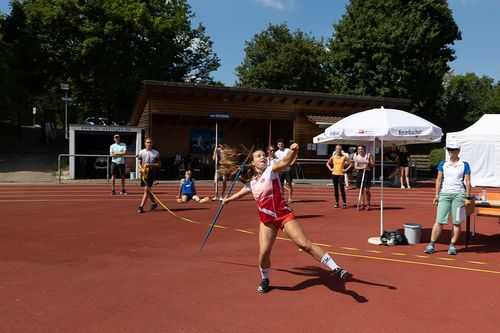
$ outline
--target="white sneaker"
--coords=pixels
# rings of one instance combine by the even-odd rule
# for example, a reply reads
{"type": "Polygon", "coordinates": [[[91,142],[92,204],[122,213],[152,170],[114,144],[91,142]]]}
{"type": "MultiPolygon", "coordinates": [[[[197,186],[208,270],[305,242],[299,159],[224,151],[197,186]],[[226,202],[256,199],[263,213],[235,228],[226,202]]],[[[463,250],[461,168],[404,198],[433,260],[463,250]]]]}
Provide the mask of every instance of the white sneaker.
{"type": "Polygon", "coordinates": [[[215,196],[212,198],[212,201],[218,201],[219,199],[219,197],[215,196]]]}

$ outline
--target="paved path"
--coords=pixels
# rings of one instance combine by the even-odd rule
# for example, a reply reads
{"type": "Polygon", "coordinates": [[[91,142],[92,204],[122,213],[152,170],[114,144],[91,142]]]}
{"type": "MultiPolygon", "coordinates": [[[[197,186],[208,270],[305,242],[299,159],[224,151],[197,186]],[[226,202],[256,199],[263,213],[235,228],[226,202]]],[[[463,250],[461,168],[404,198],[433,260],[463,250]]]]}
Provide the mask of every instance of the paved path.
{"type": "Polygon", "coordinates": [[[57,157],[59,153],[67,152],[67,141],[63,138],[59,138],[55,142],[48,144],[40,141],[40,129],[31,127],[23,127],[21,137],[16,139],[12,145],[0,152],[0,182],[27,182],[31,183],[36,182],[56,182],[57,157]]]}

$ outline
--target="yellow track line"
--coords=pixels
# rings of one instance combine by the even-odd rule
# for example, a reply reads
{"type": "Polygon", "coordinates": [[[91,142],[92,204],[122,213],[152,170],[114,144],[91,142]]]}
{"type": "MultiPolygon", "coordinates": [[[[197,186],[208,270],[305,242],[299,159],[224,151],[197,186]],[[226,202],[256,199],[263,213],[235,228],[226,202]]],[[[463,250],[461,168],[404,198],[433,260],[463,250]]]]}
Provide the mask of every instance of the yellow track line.
{"type": "Polygon", "coordinates": [[[500,274],[500,271],[487,270],[481,269],[463,267],[447,265],[422,262],[417,261],[405,260],[389,258],[376,257],[364,255],[356,254],[350,254],[339,252],[328,251],[328,253],[337,255],[355,257],[369,259],[385,261],[397,262],[409,264],[423,265],[426,266],[438,267],[454,269],[461,270],[481,272],[497,274],[500,274]]]}
{"type": "MultiPolygon", "coordinates": [[[[355,257],[376,260],[405,263],[408,264],[422,265],[426,266],[447,268],[461,270],[500,274],[500,271],[496,271],[472,268],[430,263],[417,261],[407,260],[388,258],[377,257],[365,255],[357,254],[352,254],[330,251],[326,252],[337,255],[355,257]]],[[[171,214],[175,217],[190,223],[200,224],[200,223],[180,216],[176,214],[166,207],[156,196],[152,191],[150,191],[153,196],[158,203],[171,214]]],[[[214,226],[223,229],[231,229],[240,232],[250,234],[255,234],[252,232],[240,229],[231,228],[218,225],[214,226]]],[[[359,249],[355,248],[345,247],[341,247],[344,249],[358,251],[359,249]]],[[[314,243],[315,244],[321,246],[328,247],[332,246],[328,244],[314,243]]],[[[287,241],[292,241],[288,238],[284,238],[278,236],[277,239],[287,241]]],[[[389,253],[394,255],[403,256],[408,255],[401,253],[389,253]]],[[[451,258],[435,258],[441,260],[456,260],[451,258]]],[[[384,252],[373,250],[365,250],[369,252],[382,253],[384,252]]],[[[468,261],[467,262],[478,264],[485,264],[487,263],[468,261]]],[[[416,255],[414,256],[428,258],[427,256],[422,256],[416,255]]]]}

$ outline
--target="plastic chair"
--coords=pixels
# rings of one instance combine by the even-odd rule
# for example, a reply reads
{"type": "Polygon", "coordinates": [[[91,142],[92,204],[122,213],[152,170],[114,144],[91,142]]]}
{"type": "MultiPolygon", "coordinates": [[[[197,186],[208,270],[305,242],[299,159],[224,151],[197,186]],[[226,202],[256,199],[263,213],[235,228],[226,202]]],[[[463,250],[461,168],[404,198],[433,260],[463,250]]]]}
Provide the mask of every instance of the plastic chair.
{"type": "Polygon", "coordinates": [[[102,173],[106,174],[107,170],[107,158],[105,157],[97,157],[95,163],[95,169],[94,171],[99,174],[102,173]]]}
{"type": "MultiPolygon", "coordinates": [[[[500,208],[481,207],[477,207],[477,208],[474,214],[472,235],[474,238],[475,232],[475,228],[476,216],[495,217],[500,218],[500,208]]],[[[488,201],[492,200],[493,201],[500,201],[500,193],[487,193],[486,196],[486,200],[488,201]]]]}

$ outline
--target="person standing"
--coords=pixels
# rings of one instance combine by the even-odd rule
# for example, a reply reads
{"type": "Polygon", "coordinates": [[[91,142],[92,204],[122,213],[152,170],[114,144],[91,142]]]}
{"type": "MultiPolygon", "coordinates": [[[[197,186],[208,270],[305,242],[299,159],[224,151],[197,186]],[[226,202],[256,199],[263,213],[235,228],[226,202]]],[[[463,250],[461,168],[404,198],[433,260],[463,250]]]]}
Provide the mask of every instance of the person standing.
{"type": "Polygon", "coordinates": [[[346,196],[344,184],[344,176],[350,167],[351,169],[351,164],[349,158],[343,154],[341,145],[336,145],[335,151],[330,158],[326,163],[327,168],[331,171],[332,175],[332,180],[334,188],[335,202],[335,208],[339,208],[339,186],[343,202],[342,207],[343,209],[347,208],[346,201],[346,196]]]}
{"type": "Polygon", "coordinates": [[[212,157],[215,162],[216,160],[217,169],[216,167],[214,178],[214,192],[215,194],[211,201],[222,201],[225,194],[227,183],[227,175],[221,172],[219,166],[220,166],[220,162],[223,157],[224,153],[224,146],[220,141],[215,149],[214,149],[212,157]],[[222,182],[222,188],[220,197],[218,194],[218,184],[219,178],[222,182]]]}
{"type": "MultiPolygon", "coordinates": [[[[290,239],[301,249],[332,270],[333,275],[343,280],[349,279],[352,275],[346,270],[338,266],[332,258],[324,249],[313,243],[308,239],[292,210],[283,199],[283,193],[281,184],[279,180],[278,172],[286,168],[296,159],[298,152],[298,145],[295,143],[290,146],[291,151],[276,163],[269,165],[267,155],[261,148],[250,153],[250,158],[241,173],[239,179],[245,186],[238,192],[224,199],[222,204],[226,205],[230,202],[252,193],[257,205],[260,223],[259,230],[259,254],[258,261],[262,280],[256,291],[266,294],[270,289],[269,273],[271,265],[270,255],[279,230],[283,230],[290,239]]],[[[228,174],[235,174],[240,167],[242,153],[229,148],[221,163],[221,168],[228,174]]]]}
{"type": "Polygon", "coordinates": [[[357,209],[361,210],[363,209],[370,210],[371,195],[370,191],[372,174],[373,160],[371,154],[367,154],[364,146],[360,145],[358,148],[358,153],[355,157],[355,168],[358,172],[357,174],[356,185],[360,190],[362,195],[362,199],[363,205],[357,209]]]}
{"type": "Polygon", "coordinates": [[[151,187],[152,187],[155,181],[157,171],[161,165],[160,156],[159,152],[153,148],[153,139],[146,137],[145,141],[145,148],[140,151],[137,156],[139,168],[141,172],[141,187],[144,187],[144,192],[138,211],[140,213],[144,213],[144,205],[149,197],[151,203],[151,211],[155,210],[158,206],[151,191],[151,187]]]}
{"type": "MultiPolygon", "coordinates": [[[[283,186],[288,189],[288,203],[292,203],[293,189],[291,174],[291,165],[294,163],[297,156],[295,156],[295,159],[291,161],[291,163],[281,170],[279,174],[280,181],[283,186]]],[[[276,159],[280,160],[284,159],[287,155],[291,153],[291,149],[285,148],[283,139],[277,139],[277,145],[278,149],[275,153],[276,159]]]]}
{"type": "Polygon", "coordinates": [[[115,134],[113,137],[115,143],[110,146],[110,156],[112,160],[111,169],[112,176],[111,178],[112,184],[112,188],[111,195],[115,195],[115,180],[118,175],[121,179],[121,188],[120,195],[127,195],[127,192],[125,188],[125,156],[127,149],[126,144],[122,142],[119,134],[115,134]]]}
{"type": "Polygon", "coordinates": [[[411,162],[409,153],[406,148],[404,145],[400,147],[399,156],[399,168],[401,189],[405,188],[404,184],[404,180],[406,180],[407,186],[408,190],[409,189],[411,188],[410,184],[409,173],[409,166],[411,162]]]}
{"type": "Polygon", "coordinates": [[[449,142],[446,147],[449,156],[449,160],[441,161],[437,166],[438,173],[435,184],[435,196],[432,202],[437,205],[436,220],[433,226],[431,236],[431,240],[424,250],[425,253],[430,254],[434,253],[435,249],[435,243],[438,239],[441,233],[443,226],[448,224],[450,208],[452,212],[452,235],[448,250],[449,255],[457,255],[455,245],[459,238],[463,221],[459,220],[457,210],[461,207],[471,204],[471,184],[470,182],[471,170],[468,162],[463,161],[459,159],[460,147],[457,142],[449,142]]]}
{"type": "Polygon", "coordinates": [[[348,179],[346,185],[346,189],[356,188],[354,184],[352,188],[350,185],[350,181],[352,183],[354,174],[353,175],[355,161],[354,163],[354,158],[356,155],[356,150],[357,148],[353,146],[350,146],[349,149],[348,157],[350,161],[351,166],[346,173],[348,175],[348,179]]]}
{"type": "Polygon", "coordinates": [[[268,166],[270,166],[278,162],[278,160],[275,155],[276,147],[272,144],[267,147],[267,154],[268,162],[268,166]]]}

